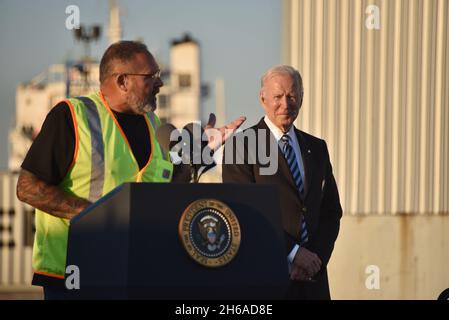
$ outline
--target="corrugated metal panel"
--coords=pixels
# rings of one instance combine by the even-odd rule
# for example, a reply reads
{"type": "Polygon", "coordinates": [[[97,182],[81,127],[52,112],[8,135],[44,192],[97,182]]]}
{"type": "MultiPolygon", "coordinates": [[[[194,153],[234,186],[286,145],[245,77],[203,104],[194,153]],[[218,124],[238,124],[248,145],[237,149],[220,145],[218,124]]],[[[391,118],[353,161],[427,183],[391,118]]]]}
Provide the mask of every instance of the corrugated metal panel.
{"type": "Polygon", "coordinates": [[[324,138],[328,144],[345,212],[350,214],[449,213],[449,173],[449,68],[448,29],[449,3],[445,0],[426,1],[422,0],[285,0],[283,8],[283,62],[297,67],[303,76],[305,91],[303,107],[297,122],[298,127],[313,134],[324,138]],[[372,4],[379,9],[380,29],[367,29],[365,22],[373,12],[372,4]]]}

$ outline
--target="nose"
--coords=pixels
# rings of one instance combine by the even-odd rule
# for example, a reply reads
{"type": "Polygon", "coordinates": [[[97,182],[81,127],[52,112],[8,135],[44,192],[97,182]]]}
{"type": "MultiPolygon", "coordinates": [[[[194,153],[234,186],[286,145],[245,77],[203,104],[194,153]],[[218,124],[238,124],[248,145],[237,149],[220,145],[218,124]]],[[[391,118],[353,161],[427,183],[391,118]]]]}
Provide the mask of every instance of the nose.
{"type": "Polygon", "coordinates": [[[289,100],[286,95],[283,95],[281,99],[280,98],[280,103],[281,107],[283,107],[287,109],[288,109],[289,104],[289,100]]]}

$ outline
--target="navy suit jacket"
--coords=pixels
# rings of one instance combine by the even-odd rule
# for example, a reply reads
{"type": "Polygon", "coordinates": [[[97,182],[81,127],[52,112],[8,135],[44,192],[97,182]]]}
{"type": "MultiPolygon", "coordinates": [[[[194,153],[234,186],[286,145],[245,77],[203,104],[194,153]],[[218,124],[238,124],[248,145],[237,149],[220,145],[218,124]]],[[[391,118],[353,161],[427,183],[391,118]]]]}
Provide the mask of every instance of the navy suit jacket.
{"type": "Polygon", "coordinates": [[[248,183],[275,184],[279,188],[281,220],[285,234],[286,252],[289,253],[300,240],[300,222],[303,214],[306,222],[309,240],[304,246],[319,256],[323,264],[321,269],[312,282],[296,281],[291,281],[289,291],[285,298],[314,299],[330,299],[329,287],[326,267],[331,256],[339,230],[342,213],[337,186],[333,175],[327,147],[325,141],[308,134],[295,128],[304,164],[305,178],[304,200],[300,197],[287,162],[278,146],[277,154],[269,155],[272,161],[278,161],[277,171],[272,175],[262,175],[260,169],[269,165],[261,163],[260,159],[254,159],[252,155],[257,155],[258,149],[264,144],[266,150],[270,150],[269,143],[278,144],[262,117],[260,122],[254,126],[245,130],[242,134],[247,130],[254,130],[257,134],[261,129],[265,130],[265,141],[259,141],[259,135],[256,134],[256,145],[250,145],[246,140],[243,150],[236,150],[238,134],[233,137],[233,146],[234,158],[244,159],[242,164],[226,164],[225,160],[229,147],[225,145],[222,177],[224,183],[248,183]],[[250,148],[255,152],[249,152],[250,148]]]}

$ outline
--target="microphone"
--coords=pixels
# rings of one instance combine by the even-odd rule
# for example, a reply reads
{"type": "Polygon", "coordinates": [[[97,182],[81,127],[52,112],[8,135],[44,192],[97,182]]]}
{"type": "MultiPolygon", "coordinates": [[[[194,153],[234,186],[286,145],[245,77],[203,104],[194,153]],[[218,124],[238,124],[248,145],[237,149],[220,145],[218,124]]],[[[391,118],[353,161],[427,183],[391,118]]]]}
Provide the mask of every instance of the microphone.
{"type": "Polygon", "coordinates": [[[189,155],[190,162],[195,171],[195,177],[194,182],[197,182],[201,176],[203,174],[209,170],[216,166],[213,156],[214,151],[208,147],[208,139],[204,129],[199,122],[192,122],[185,125],[183,129],[188,133],[190,150],[189,155]],[[201,168],[203,169],[199,175],[198,174],[201,168]]]}
{"type": "Polygon", "coordinates": [[[191,182],[197,183],[200,176],[215,166],[216,164],[212,158],[213,152],[208,146],[207,138],[205,132],[200,123],[191,122],[184,126],[183,129],[179,130],[171,124],[165,124],[160,126],[156,132],[156,137],[164,153],[170,153],[172,160],[175,165],[179,165],[180,163],[187,164],[190,170],[191,182]],[[199,175],[199,172],[202,167],[203,169],[199,175]]]}
{"type": "Polygon", "coordinates": [[[202,137],[205,137],[204,130],[199,122],[191,122],[183,127],[184,133],[183,131],[183,136],[189,140],[183,142],[187,144],[187,148],[189,153],[188,156],[189,159],[192,164],[201,166],[202,162],[202,153],[203,149],[207,147],[208,141],[203,141],[202,137]]]}
{"type": "Polygon", "coordinates": [[[173,130],[177,130],[175,126],[171,124],[167,123],[160,126],[156,131],[156,138],[162,149],[165,154],[169,153],[174,146],[179,142],[177,141],[171,141],[170,138],[171,134],[173,130]]]}
{"type": "Polygon", "coordinates": [[[198,173],[202,165],[202,153],[203,147],[207,147],[207,141],[204,143],[202,139],[204,132],[204,130],[199,122],[191,122],[184,126],[182,130],[183,142],[183,161],[186,160],[189,164],[191,172],[191,182],[196,183],[199,181],[199,177],[198,173]]]}

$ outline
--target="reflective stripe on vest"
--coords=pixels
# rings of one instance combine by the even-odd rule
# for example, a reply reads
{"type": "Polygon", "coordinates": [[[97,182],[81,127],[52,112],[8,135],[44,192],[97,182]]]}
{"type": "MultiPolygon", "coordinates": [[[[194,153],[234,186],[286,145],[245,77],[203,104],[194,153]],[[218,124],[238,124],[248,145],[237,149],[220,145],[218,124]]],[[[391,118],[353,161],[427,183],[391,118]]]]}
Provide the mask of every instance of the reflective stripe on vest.
{"type": "Polygon", "coordinates": [[[92,164],[91,169],[91,175],[93,179],[91,181],[88,200],[92,202],[101,197],[103,189],[104,179],[104,149],[103,138],[100,119],[97,108],[94,101],[87,97],[76,97],[85,104],[88,117],[87,117],[91,135],[91,149],[92,147],[91,160],[92,164]]]}

